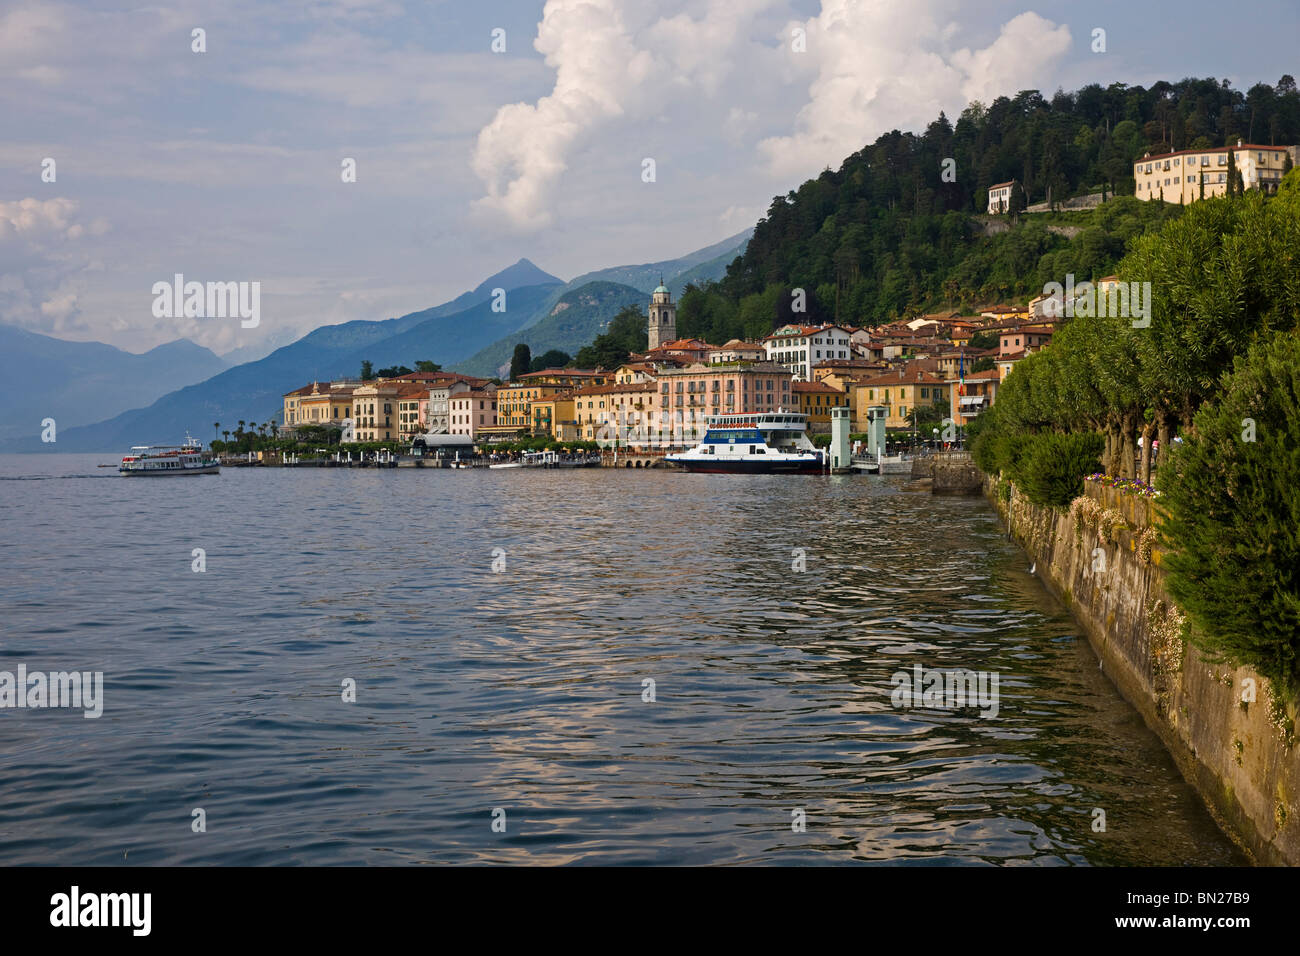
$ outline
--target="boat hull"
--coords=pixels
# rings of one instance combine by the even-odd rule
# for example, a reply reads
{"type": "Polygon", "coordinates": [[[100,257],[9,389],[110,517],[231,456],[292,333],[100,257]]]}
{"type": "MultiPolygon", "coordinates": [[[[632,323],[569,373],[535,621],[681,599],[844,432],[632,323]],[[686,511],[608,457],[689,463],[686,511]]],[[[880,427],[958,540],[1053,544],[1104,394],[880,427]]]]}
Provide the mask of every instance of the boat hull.
{"type": "Polygon", "coordinates": [[[152,469],[132,469],[123,467],[119,467],[119,473],[124,476],[132,477],[145,476],[151,477],[156,476],[164,476],[171,477],[188,475],[219,474],[221,465],[215,464],[189,468],[169,469],[156,468],[152,469]]]}
{"type": "Polygon", "coordinates": [[[671,464],[676,464],[688,472],[718,474],[799,474],[818,475],[826,473],[822,463],[814,460],[806,461],[766,461],[745,459],[730,461],[723,459],[711,461],[707,460],[675,458],[670,457],[665,460],[671,464]]]}

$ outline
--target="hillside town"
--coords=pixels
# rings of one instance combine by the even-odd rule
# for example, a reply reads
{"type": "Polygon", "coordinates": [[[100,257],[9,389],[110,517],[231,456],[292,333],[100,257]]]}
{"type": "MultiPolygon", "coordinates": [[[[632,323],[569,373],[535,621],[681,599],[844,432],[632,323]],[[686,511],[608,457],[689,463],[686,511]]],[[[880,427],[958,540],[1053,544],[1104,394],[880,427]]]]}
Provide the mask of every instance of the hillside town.
{"type": "Polygon", "coordinates": [[[282,437],[292,437],[306,425],[338,430],[337,442],[413,444],[483,448],[530,438],[547,438],[559,443],[587,442],[654,453],[679,450],[700,439],[708,415],[790,411],[806,414],[811,435],[829,435],[833,409],[848,408],[852,432],[866,432],[868,407],[885,407],[887,431],[928,440],[942,429],[945,442],[959,441],[962,429],[996,400],[998,388],[1022,358],[1048,346],[1062,311],[1058,297],[1040,296],[1023,305],[999,305],[965,317],[957,312],[922,315],[873,327],[829,324],[781,326],[760,341],[715,344],[676,336],[676,303],[663,285],[653,292],[647,315],[648,348],[613,368],[545,368],[503,382],[445,371],[403,373],[366,381],[354,379],[310,383],[283,395],[282,437]]]}
{"type": "MultiPolygon", "coordinates": [[[[813,438],[829,436],[833,410],[847,407],[852,433],[868,431],[868,408],[884,408],[886,431],[901,441],[961,443],[964,428],[996,401],[998,390],[1020,360],[1049,346],[1058,324],[1071,314],[1072,285],[1032,297],[1027,303],[990,305],[968,315],[958,311],[923,314],[878,324],[783,324],[759,341],[730,340],[720,344],[677,335],[677,304],[663,282],[653,292],[646,312],[647,348],[611,368],[554,367],[522,372],[505,381],[443,371],[420,371],[309,383],[284,395],[279,437],[293,439],[314,428],[330,430],[331,443],[486,449],[530,440],[662,454],[686,448],[704,436],[708,416],[782,411],[803,413],[813,438]]],[[[1252,189],[1271,195],[1300,156],[1300,147],[1251,145],[1239,139],[1234,145],[1143,156],[1134,166],[1137,198],[1181,205],[1252,189]]],[[[1015,179],[986,186],[988,216],[1049,211],[1058,205],[1050,201],[1026,207],[1015,179]]],[[[1118,292],[1126,302],[1128,290],[1112,275],[1095,280],[1095,294],[1103,299],[1118,292]]],[[[1093,208],[1107,198],[1100,192],[1063,201],[1059,208],[1093,208]]]]}

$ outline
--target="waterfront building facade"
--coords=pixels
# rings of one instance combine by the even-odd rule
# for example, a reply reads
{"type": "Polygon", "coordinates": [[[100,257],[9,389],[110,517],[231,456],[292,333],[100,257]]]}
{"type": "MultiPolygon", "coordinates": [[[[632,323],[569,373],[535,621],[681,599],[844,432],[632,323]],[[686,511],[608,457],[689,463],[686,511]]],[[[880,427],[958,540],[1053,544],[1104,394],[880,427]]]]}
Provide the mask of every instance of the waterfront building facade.
{"type": "MultiPolygon", "coordinates": [[[[459,379],[445,379],[431,383],[428,392],[427,434],[441,434],[450,433],[450,400],[452,396],[473,390],[475,384],[459,379]]],[[[479,380],[479,386],[483,385],[483,380],[479,380]]]]}
{"type": "Polygon", "coordinates": [[[532,425],[531,430],[534,435],[546,435],[559,441],[575,441],[581,437],[577,423],[575,408],[575,401],[571,392],[562,392],[557,394],[532,400],[529,405],[532,425]]]}
{"type": "Polygon", "coordinates": [[[824,381],[805,382],[794,381],[790,387],[797,406],[795,410],[807,415],[809,433],[830,433],[833,408],[850,406],[848,393],[824,381]]]}
{"type": "Polygon", "coordinates": [[[537,372],[520,375],[518,380],[498,389],[498,425],[526,430],[533,428],[532,403],[568,394],[575,389],[593,385],[604,385],[612,380],[614,374],[600,370],[563,369],[548,369],[537,372]]]}
{"type": "Polygon", "coordinates": [[[1143,200],[1161,200],[1171,203],[1189,204],[1198,200],[1226,194],[1229,170],[1229,153],[1246,189],[1259,189],[1269,193],[1275,192],[1283,176],[1288,147],[1245,144],[1238,140],[1237,145],[1207,150],[1186,150],[1153,156],[1147,154],[1134,165],[1137,198],[1143,200]]]}
{"type": "Polygon", "coordinates": [[[283,395],[282,425],[289,427],[306,424],[311,425],[334,426],[345,429],[352,416],[354,383],[341,381],[337,382],[316,382],[283,395]]]}
{"type": "Polygon", "coordinates": [[[787,368],[772,362],[741,363],[720,365],[696,364],[677,369],[665,369],[660,372],[651,439],[655,444],[676,447],[692,444],[703,435],[706,417],[713,415],[796,410],[791,387],[793,377],[787,368]]]}
{"type": "Polygon", "coordinates": [[[656,383],[647,382],[593,386],[576,390],[572,393],[580,438],[590,441],[611,442],[616,438],[623,444],[648,444],[650,432],[654,424],[658,395],[656,383]]]}
{"type": "Polygon", "coordinates": [[[851,331],[838,325],[809,326],[787,325],[777,329],[763,340],[768,361],[775,362],[788,369],[796,379],[803,381],[814,381],[813,368],[831,360],[847,360],[851,358],[851,331]]]}
{"type": "MultiPolygon", "coordinates": [[[[910,372],[900,368],[885,375],[870,379],[854,386],[856,397],[855,407],[862,411],[872,406],[883,406],[887,409],[886,428],[903,429],[912,427],[911,414],[919,406],[943,405],[950,406],[950,388],[947,382],[935,375],[921,370],[910,372]]],[[[852,424],[852,431],[861,432],[867,431],[867,421],[861,420],[852,424]]]]}
{"type": "Polygon", "coordinates": [[[482,390],[460,389],[448,397],[448,413],[447,434],[466,435],[476,438],[484,428],[494,428],[497,424],[497,396],[495,388],[490,385],[482,390]]]}
{"type": "Polygon", "coordinates": [[[394,382],[368,382],[354,389],[353,400],[355,415],[355,436],[357,442],[375,442],[396,440],[398,436],[397,395],[403,384],[394,382]]]}
{"type": "Polygon", "coordinates": [[[282,422],[283,426],[291,426],[299,424],[299,410],[302,399],[312,393],[314,389],[318,389],[318,382],[291,391],[283,395],[282,422]]]}
{"type": "Polygon", "coordinates": [[[398,428],[398,439],[404,441],[412,441],[417,436],[425,433],[425,416],[428,410],[429,392],[427,386],[421,383],[399,383],[396,395],[398,428]]]}
{"type": "Polygon", "coordinates": [[[948,380],[950,399],[950,417],[956,426],[964,427],[993,404],[1001,379],[1001,374],[996,368],[976,373],[965,374],[964,381],[955,376],[948,380]]]}

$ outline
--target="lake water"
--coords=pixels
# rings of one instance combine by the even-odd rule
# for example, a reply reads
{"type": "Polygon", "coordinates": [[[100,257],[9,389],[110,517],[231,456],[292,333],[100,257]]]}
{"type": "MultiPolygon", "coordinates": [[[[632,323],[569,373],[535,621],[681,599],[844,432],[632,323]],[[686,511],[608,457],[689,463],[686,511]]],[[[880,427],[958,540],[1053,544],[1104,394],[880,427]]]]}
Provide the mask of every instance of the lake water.
{"type": "Polygon", "coordinates": [[[0,456],[0,671],[103,671],[103,716],[92,720],[71,709],[0,709],[0,864],[252,864],[563,863],[1242,864],[1140,716],[1111,687],[1077,626],[1036,580],[984,501],[905,492],[901,480],[860,477],[732,477],[649,471],[224,470],[220,476],[129,481],[95,465],[114,456],[0,456]],[[892,706],[891,674],[914,666],[997,673],[999,712],[892,706]],[[193,571],[193,549],[203,548],[207,570],[193,571]],[[203,809],[207,832],[192,832],[195,809],[203,809]],[[356,702],[343,701],[344,681],[356,681],[356,702]]]}

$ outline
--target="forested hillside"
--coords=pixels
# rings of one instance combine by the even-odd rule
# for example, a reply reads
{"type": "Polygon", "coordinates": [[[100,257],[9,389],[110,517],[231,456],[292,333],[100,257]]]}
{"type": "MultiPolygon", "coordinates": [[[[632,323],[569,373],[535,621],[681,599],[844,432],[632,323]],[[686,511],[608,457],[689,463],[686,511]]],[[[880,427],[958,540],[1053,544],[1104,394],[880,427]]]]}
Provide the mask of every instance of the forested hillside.
{"type": "Polygon", "coordinates": [[[804,288],[809,301],[805,321],[824,319],[866,325],[944,305],[958,307],[1027,293],[1071,271],[1083,279],[1114,268],[1128,239],[1177,214],[1179,208],[1132,201],[1109,204],[1096,214],[1023,216],[1020,228],[991,236],[983,219],[988,185],[1016,179],[1029,203],[1093,192],[1124,197],[1133,193],[1132,163],[1147,152],[1223,146],[1240,140],[1287,145],[1300,143],[1300,93],[1289,74],[1273,86],[1259,83],[1244,94],[1215,79],[1190,79],[1144,87],[1094,85],[1046,98],[1034,90],[967,107],[953,125],[943,114],[919,134],[893,131],[784,196],[775,197],[746,248],[718,283],[700,285],[683,296],[678,331],[718,340],[729,334],[762,335],[774,326],[792,287],[804,288]],[[1071,238],[1048,231],[1048,222],[1082,224],[1083,231],[1071,238]],[[952,182],[942,176],[947,159],[954,160],[952,182]]]}

